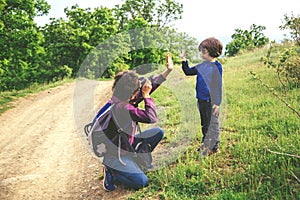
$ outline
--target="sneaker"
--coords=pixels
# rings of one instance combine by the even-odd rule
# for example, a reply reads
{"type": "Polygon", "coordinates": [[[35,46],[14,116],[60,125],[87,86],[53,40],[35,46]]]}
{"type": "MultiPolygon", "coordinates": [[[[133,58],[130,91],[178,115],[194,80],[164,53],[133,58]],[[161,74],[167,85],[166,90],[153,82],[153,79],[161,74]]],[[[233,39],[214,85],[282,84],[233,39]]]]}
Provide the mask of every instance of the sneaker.
{"type": "Polygon", "coordinates": [[[221,152],[220,151],[219,149],[215,149],[213,150],[209,150],[208,153],[209,156],[213,154],[217,154],[221,152]]]}
{"type": "Polygon", "coordinates": [[[206,149],[208,148],[203,145],[202,145],[196,150],[200,152],[205,150],[206,149]]]}
{"type": "Polygon", "coordinates": [[[201,156],[206,156],[208,153],[208,148],[206,146],[202,145],[196,150],[200,153],[201,156]]]}
{"type": "Polygon", "coordinates": [[[105,167],[104,168],[104,175],[103,186],[106,191],[112,191],[116,189],[116,187],[113,183],[113,176],[111,172],[105,167]]]}
{"type": "Polygon", "coordinates": [[[206,147],[203,145],[201,146],[196,150],[200,152],[200,155],[204,156],[208,156],[206,155],[211,156],[209,155],[220,153],[220,152],[219,148],[211,150],[210,150],[206,147]]]}

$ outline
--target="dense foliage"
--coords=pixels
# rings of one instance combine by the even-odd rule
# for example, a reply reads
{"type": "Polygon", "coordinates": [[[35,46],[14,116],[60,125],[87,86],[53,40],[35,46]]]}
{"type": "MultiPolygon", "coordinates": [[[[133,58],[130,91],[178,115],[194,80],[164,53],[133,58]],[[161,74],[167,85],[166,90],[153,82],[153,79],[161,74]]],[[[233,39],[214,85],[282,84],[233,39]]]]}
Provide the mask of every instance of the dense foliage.
{"type": "Polygon", "coordinates": [[[39,31],[37,26],[34,22],[34,16],[46,14],[49,10],[49,5],[43,0],[29,0],[25,2],[18,0],[2,0],[0,6],[0,50],[1,48],[0,57],[0,90],[10,89],[14,88],[19,89],[26,87],[29,82],[40,82],[44,77],[45,70],[38,70],[39,67],[44,65],[45,50],[41,47],[42,37],[42,33],[39,31]]]}
{"type": "MultiPolygon", "coordinates": [[[[147,0],[143,1],[127,0],[122,5],[118,5],[111,9],[104,7],[99,7],[92,10],[89,8],[83,9],[76,5],[65,9],[66,19],[60,19],[51,18],[49,23],[40,28],[34,21],[35,17],[47,14],[50,8],[49,4],[44,0],[29,0],[25,2],[18,0],[0,0],[0,45],[1,49],[0,56],[0,91],[25,88],[34,83],[42,83],[54,81],[68,77],[74,77],[78,75],[93,78],[110,77],[120,70],[139,67],[140,72],[151,70],[164,62],[164,53],[169,50],[177,55],[185,45],[193,47],[197,45],[197,40],[167,27],[169,23],[181,18],[182,5],[172,0],[159,1],[155,0],[147,0]]],[[[188,52],[192,59],[194,53],[188,52]]]]}

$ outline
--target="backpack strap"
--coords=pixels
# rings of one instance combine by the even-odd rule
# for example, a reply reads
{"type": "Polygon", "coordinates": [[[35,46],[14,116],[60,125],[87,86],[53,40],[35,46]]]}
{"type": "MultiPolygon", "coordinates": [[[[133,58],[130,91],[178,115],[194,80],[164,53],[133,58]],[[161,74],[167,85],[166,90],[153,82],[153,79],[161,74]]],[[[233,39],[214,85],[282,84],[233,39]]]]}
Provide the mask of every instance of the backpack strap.
{"type": "Polygon", "coordinates": [[[137,121],[136,124],[138,131],[139,132],[141,141],[144,142],[144,138],[141,136],[143,135],[139,124],[137,121]]]}
{"type": "MultiPolygon", "coordinates": [[[[121,156],[121,148],[122,138],[125,143],[125,144],[128,148],[130,152],[134,153],[134,156],[136,156],[136,153],[134,149],[130,143],[129,144],[128,138],[126,133],[119,125],[115,117],[114,111],[113,108],[115,104],[112,104],[111,115],[112,113],[112,118],[117,129],[118,143],[118,157],[121,164],[126,165],[126,163],[122,161],[121,156]]],[[[130,123],[128,123],[126,127],[128,127],[130,123]]],[[[116,137],[117,136],[113,137],[116,138],[116,137]]]]}
{"type": "Polygon", "coordinates": [[[84,131],[86,135],[87,137],[90,131],[91,131],[92,127],[93,124],[91,123],[87,124],[84,126],[84,131]]]}

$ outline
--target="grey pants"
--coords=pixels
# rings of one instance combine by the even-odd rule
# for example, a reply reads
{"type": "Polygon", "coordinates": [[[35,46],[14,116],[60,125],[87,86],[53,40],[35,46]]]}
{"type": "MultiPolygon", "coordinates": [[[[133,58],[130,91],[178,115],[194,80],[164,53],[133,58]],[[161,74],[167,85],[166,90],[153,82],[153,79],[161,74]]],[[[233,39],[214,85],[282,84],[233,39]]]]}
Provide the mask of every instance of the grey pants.
{"type": "Polygon", "coordinates": [[[213,151],[219,148],[218,144],[219,144],[220,139],[219,138],[220,134],[219,121],[219,116],[217,116],[213,115],[213,110],[212,105],[210,100],[205,101],[198,99],[197,106],[200,114],[203,137],[202,140],[204,147],[208,148],[208,149],[213,151]]]}
{"type": "Polygon", "coordinates": [[[213,151],[218,149],[219,147],[218,145],[220,141],[220,135],[219,120],[219,116],[214,116],[216,115],[211,114],[211,118],[208,129],[207,133],[204,139],[204,146],[213,151]]]}

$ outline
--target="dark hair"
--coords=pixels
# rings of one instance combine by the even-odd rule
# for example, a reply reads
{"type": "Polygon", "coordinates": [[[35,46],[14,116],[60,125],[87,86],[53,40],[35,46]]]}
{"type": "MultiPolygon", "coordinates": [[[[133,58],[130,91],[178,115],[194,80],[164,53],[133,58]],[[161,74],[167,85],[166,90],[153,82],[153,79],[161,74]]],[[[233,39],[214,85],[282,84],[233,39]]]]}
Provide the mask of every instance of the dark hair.
{"type": "Polygon", "coordinates": [[[223,46],[221,42],[217,39],[213,37],[211,37],[202,41],[199,46],[198,49],[200,51],[204,49],[206,49],[208,52],[210,56],[215,58],[220,56],[222,53],[223,46]]]}
{"type": "Polygon", "coordinates": [[[113,95],[120,99],[121,100],[126,100],[130,98],[134,92],[138,90],[139,89],[139,85],[138,76],[134,71],[124,71],[116,74],[114,78],[115,80],[112,87],[113,91],[113,95]]]}

